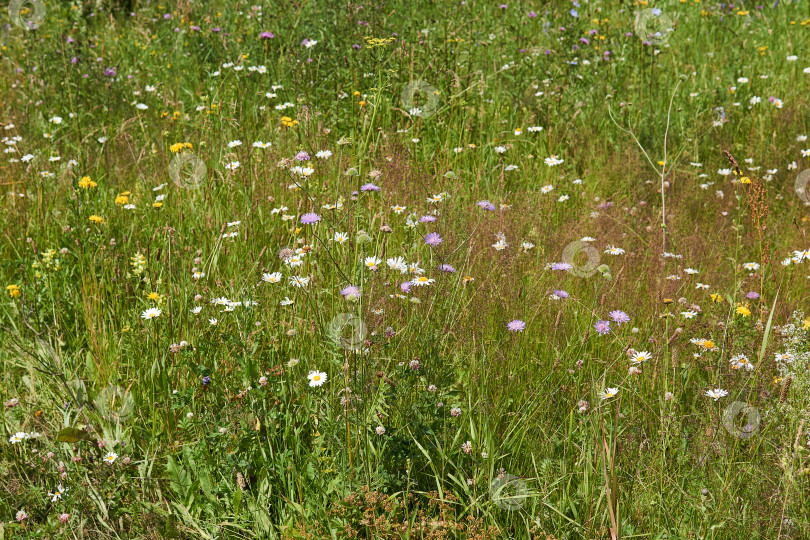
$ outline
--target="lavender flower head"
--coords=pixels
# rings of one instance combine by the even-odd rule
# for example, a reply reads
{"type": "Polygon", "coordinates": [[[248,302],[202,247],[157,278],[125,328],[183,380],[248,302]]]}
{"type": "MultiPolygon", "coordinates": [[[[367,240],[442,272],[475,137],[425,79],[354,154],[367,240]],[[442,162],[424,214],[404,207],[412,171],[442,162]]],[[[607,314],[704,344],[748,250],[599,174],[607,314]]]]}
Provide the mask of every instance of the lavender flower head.
{"type": "Polygon", "coordinates": [[[618,324],[626,323],[630,321],[630,317],[624,312],[620,310],[614,310],[609,313],[609,316],[618,324]]]}
{"type": "Polygon", "coordinates": [[[594,326],[597,331],[600,335],[604,335],[609,333],[610,329],[610,321],[600,320],[594,326]]]}
{"type": "Polygon", "coordinates": [[[359,288],[353,285],[349,285],[341,290],[341,294],[348,300],[352,300],[356,299],[360,297],[360,292],[359,288]]]}
{"type": "Polygon", "coordinates": [[[307,225],[317,223],[322,218],[318,214],[312,213],[305,213],[301,218],[301,223],[307,225]]]}
{"type": "Polygon", "coordinates": [[[526,325],[524,321],[520,320],[511,320],[507,325],[508,329],[513,332],[521,332],[525,329],[526,325]]]}
{"type": "Polygon", "coordinates": [[[377,186],[371,183],[368,183],[361,186],[361,191],[380,191],[380,187],[377,186]]]}
{"type": "Polygon", "coordinates": [[[443,240],[438,233],[435,232],[427,234],[424,239],[426,244],[430,245],[435,246],[439,245],[443,240]]]}
{"type": "Polygon", "coordinates": [[[476,204],[482,208],[491,211],[493,211],[497,208],[490,201],[486,200],[482,200],[477,203],[476,204]]]}
{"type": "Polygon", "coordinates": [[[440,270],[444,272],[455,273],[456,269],[455,268],[448,264],[441,264],[439,268],[440,270]]]}
{"type": "Polygon", "coordinates": [[[305,151],[301,151],[293,158],[299,161],[305,161],[310,160],[310,158],[309,154],[305,151]]]}

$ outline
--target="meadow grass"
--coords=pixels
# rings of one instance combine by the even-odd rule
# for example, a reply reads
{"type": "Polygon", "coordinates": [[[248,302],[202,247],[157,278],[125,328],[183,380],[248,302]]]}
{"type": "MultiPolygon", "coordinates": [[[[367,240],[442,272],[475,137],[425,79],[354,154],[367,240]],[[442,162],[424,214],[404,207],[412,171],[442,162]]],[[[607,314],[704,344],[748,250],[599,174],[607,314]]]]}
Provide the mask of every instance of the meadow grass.
{"type": "Polygon", "coordinates": [[[22,3],[14,0],[0,36],[0,126],[3,138],[0,333],[0,399],[4,402],[0,448],[0,538],[396,538],[667,539],[810,538],[810,375],[808,242],[810,159],[810,15],[805,1],[734,5],[696,1],[464,2],[191,2],[91,1],[22,3]]]}

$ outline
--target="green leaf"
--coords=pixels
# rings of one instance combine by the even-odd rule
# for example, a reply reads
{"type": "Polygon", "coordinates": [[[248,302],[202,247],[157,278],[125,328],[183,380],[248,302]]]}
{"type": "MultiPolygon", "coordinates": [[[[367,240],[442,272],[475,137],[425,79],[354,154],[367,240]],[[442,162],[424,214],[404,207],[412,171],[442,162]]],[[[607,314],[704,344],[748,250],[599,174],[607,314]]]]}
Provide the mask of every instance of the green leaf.
{"type": "Polygon", "coordinates": [[[75,428],[64,428],[57,433],[56,442],[76,443],[83,440],[90,441],[94,440],[92,436],[83,430],[75,428]]]}
{"type": "Polygon", "coordinates": [[[760,351],[758,361],[758,367],[760,366],[764,357],[767,347],[772,325],[773,316],[775,311],[775,307],[778,299],[779,290],[777,290],[768,320],[764,334],[762,345],[760,351]]]}
{"type": "Polygon", "coordinates": [[[233,498],[232,504],[234,511],[234,521],[238,521],[241,506],[242,490],[238,485],[233,498]]]}

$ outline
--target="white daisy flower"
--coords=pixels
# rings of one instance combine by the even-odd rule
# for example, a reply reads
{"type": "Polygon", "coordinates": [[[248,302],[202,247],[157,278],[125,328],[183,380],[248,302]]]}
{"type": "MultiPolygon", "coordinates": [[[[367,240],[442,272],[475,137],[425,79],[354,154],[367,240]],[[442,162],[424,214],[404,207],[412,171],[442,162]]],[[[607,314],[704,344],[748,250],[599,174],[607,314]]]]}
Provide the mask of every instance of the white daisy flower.
{"type": "Polygon", "coordinates": [[[727,391],[718,388],[718,389],[709,390],[704,394],[708,397],[713,398],[715,402],[719,399],[728,395],[727,391]]]}
{"type": "Polygon", "coordinates": [[[309,283],[310,279],[309,277],[291,276],[289,279],[289,284],[294,287],[301,288],[306,287],[309,283]]]}
{"type": "Polygon", "coordinates": [[[619,393],[619,389],[614,387],[612,388],[607,388],[599,392],[598,396],[599,396],[600,400],[605,400],[614,397],[619,393]]]}
{"type": "Polygon", "coordinates": [[[141,318],[147,320],[155,318],[161,315],[162,311],[158,308],[150,308],[142,312],[141,318]]]}
{"type": "Polygon", "coordinates": [[[315,370],[309,372],[308,376],[309,382],[309,387],[317,387],[322,386],[326,382],[327,378],[327,373],[321,372],[315,370]]]}
{"type": "Polygon", "coordinates": [[[653,355],[649,352],[645,351],[641,351],[635,353],[631,358],[631,362],[634,364],[640,364],[651,359],[653,355]]]}

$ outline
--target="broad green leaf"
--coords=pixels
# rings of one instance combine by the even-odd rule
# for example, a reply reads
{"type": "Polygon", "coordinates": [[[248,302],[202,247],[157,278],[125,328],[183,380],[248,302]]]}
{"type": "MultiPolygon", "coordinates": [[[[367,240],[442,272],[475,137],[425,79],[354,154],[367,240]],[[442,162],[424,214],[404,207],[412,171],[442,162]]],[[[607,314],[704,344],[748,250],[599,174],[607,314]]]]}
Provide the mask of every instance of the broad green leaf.
{"type": "Polygon", "coordinates": [[[57,433],[56,442],[76,443],[83,440],[90,441],[94,440],[90,434],[83,430],[75,428],[64,428],[57,433]]]}

